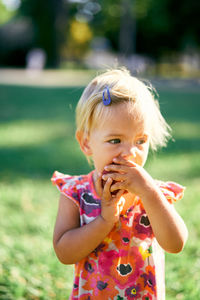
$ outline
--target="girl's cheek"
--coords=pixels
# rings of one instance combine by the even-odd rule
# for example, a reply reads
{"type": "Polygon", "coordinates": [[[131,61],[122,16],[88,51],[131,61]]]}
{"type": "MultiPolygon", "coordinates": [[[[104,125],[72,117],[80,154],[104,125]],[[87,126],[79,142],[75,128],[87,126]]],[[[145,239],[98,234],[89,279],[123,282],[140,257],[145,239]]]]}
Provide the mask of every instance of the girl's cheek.
{"type": "Polygon", "coordinates": [[[145,166],[144,165],[146,161],[146,155],[142,154],[143,155],[137,155],[134,160],[135,163],[141,166],[145,166]]]}

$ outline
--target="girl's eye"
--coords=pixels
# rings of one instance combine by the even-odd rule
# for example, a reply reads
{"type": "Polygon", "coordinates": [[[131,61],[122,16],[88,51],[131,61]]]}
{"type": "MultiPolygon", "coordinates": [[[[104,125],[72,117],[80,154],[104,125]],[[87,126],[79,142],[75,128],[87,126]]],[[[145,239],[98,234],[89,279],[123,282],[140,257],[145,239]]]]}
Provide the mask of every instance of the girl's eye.
{"type": "Polygon", "coordinates": [[[112,144],[117,144],[121,142],[121,140],[119,139],[114,139],[107,141],[112,144]]]}
{"type": "Polygon", "coordinates": [[[146,139],[145,138],[141,138],[143,139],[139,139],[136,143],[138,144],[136,145],[141,145],[145,143],[146,141],[146,139]]]}

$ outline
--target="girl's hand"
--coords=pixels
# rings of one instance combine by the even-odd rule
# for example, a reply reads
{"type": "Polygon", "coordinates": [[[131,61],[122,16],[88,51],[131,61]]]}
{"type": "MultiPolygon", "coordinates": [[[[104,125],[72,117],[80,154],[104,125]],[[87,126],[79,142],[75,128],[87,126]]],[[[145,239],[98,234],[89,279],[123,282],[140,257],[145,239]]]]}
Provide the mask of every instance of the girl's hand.
{"type": "Polygon", "coordinates": [[[112,192],[118,189],[123,190],[125,190],[133,194],[135,194],[141,197],[142,198],[148,194],[149,187],[150,188],[155,187],[155,183],[152,177],[146,172],[144,168],[135,163],[131,161],[126,160],[122,157],[118,157],[113,159],[114,164],[109,165],[105,167],[105,170],[109,172],[109,174],[107,174],[103,175],[103,180],[107,180],[110,176],[114,182],[115,180],[115,183],[111,185],[111,189],[110,187],[111,192],[112,192]]]}
{"type": "Polygon", "coordinates": [[[172,205],[168,201],[151,176],[145,171],[143,167],[138,165],[134,162],[128,161],[120,157],[118,157],[112,160],[119,165],[112,164],[104,168],[110,173],[103,175],[104,180],[111,176],[113,181],[118,181],[110,186],[110,190],[122,189],[139,196],[142,200],[144,207],[149,219],[152,229],[157,240],[161,247],[166,251],[173,253],[177,253],[182,250],[188,236],[187,229],[183,221],[172,205]],[[113,173],[109,172],[113,171],[113,173]]]}
{"type": "Polygon", "coordinates": [[[103,220],[114,225],[119,219],[120,214],[123,208],[125,201],[125,200],[122,196],[124,192],[123,188],[117,192],[116,195],[112,195],[111,191],[111,187],[113,182],[112,178],[108,176],[108,177],[105,183],[104,187],[102,187],[102,176],[99,174],[98,178],[96,183],[97,191],[101,198],[101,216],[103,220]]]}

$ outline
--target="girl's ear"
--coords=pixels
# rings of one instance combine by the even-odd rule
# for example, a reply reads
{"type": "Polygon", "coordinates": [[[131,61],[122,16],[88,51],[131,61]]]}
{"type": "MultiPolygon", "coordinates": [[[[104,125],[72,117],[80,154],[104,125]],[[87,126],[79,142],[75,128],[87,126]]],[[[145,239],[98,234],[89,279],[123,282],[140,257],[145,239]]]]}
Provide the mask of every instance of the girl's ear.
{"type": "Polygon", "coordinates": [[[92,155],[92,151],[89,144],[89,138],[87,134],[86,134],[82,131],[77,131],[76,134],[76,138],[79,144],[82,151],[86,156],[90,156],[92,155]]]}

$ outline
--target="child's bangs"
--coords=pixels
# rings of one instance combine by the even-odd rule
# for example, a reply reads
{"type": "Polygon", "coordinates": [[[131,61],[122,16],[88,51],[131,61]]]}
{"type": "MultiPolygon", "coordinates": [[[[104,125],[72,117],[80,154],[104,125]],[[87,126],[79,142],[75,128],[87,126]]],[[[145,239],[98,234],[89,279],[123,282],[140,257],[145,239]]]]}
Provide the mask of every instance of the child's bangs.
{"type": "Polygon", "coordinates": [[[119,100],[109,105],[111,106],[105,106],[101,103],[98,104],[95,109],[92,115],[91,122],[91,128],[93,129],[101,123],[103,123],[105,119],[109,119],[109,118],[111,115],[112,110],[113,106],[118,105],[123,103],[127,105],[128,107],[129,114],[132,115],[133,119],[141,120],[143,121],[144,120],[143,115],[140,108],[137,104],[137,103],[132,100],[128,100],[120,101],[119,100]]]}
{"type": "Polygon", "coordinates": [[[106,118],[110,118],[109,117],[111,110],[110,108],[113,106],[104,106],[103,103],[98,103],[94,110],[90,120],[90,125],[91,123],[90,129],[93,129],[101,123],[103,123],[106,118]]]}

